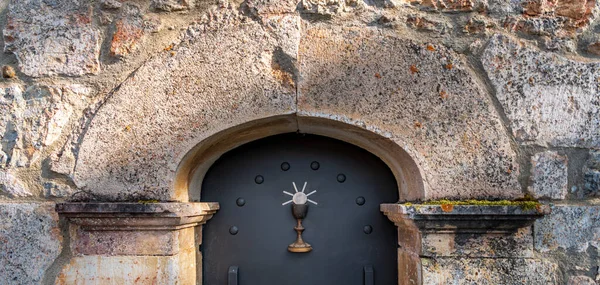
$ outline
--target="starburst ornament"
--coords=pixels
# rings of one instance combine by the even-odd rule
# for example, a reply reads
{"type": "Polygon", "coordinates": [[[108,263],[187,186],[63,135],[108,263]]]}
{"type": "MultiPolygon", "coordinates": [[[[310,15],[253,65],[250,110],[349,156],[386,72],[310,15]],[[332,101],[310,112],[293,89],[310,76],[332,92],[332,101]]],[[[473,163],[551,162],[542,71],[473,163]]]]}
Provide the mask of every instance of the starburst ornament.
{"type": "Polygon", "coordinates": [[[313,205],[318,205],[318,203],[308,198],[310,196],[316,193],[317,191],[318,190],[314,190],[306,195],[305,191],[307,184],[307,182],[305,182],[301,191],[298,191],[297,187],[295,183],[296,182],[292,182],[295,193],[291,193],[286,191],[283,191],[283,193],[292,197],[292,199],[283,203],[282,204],[282,205],[286,205],[293,202],[295,204],[305,204],[308,202],[315,204],[313,205]]]}

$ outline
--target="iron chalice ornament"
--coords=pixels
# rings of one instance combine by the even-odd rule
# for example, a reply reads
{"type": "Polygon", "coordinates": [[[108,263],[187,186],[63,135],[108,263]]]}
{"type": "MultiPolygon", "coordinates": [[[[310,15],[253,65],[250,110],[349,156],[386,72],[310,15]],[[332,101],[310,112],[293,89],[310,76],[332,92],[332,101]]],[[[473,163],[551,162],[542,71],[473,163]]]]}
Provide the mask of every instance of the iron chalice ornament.
{"type": "Polygon", "coordinates": [[[316,205],[319,204],[307,197],[317,192],[316,190],[313,191],[307,194],[304,192],[306,188],[307,182],[305,182],[302,191],[298,191],[295,182],[292,182],[295,192],[294,194],[284,191],[282,192],[287,195],[292,196],[292,199],[281,204],[283,205],[292,204],[292,213],[293,217],[298,221],[294,229],[297,233],[297,237],[295,241],[288,246],[288,251],[296,253],[303,253],[312,251],[312,246],[304,241],[302,237],[302,234],[305,229],[302,224],[302,220],[306,217],[308,210],[309,205],[308,202],[312,203],[316,205]]]}

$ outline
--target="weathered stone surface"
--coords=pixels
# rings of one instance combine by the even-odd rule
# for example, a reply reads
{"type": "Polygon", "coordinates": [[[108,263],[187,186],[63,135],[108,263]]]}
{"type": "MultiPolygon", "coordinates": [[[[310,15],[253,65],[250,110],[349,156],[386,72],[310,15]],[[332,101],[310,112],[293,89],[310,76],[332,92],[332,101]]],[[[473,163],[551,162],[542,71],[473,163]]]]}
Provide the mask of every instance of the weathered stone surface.
{"type": "Polygon", "coordinates": [[[268,14],[276,14],[291,13],[295,11],[298,5],[299,0],[248,0],[246,2],[249,8],[255,13],[259,15],[268,14]]]}
{"type": "Polygon", "coordinates": [[[600,244],[600,207],[596,206],[579,206],[557,205],[552,207],[552,214],[544,218],[537,221],[534,226],[535,249],[542,252],[546,252],[559,249],[572,250],[583,252],[590,246],[598,248],[600,244]]]}
{"type": "Polygon", "coordinates": [[[456,284],[489,285],[541,284],[559,284],[558,280],[556,276],[557,265],[545,260],[529,259],[469,259],[462,258],[458,259],[422,259],[423,280],[423,284],[456,284]]]}
{"type": "Polygon", "coordinates": [[[53,182],[47,182],[43,184],[44,190],[44,196],[48,198],[64,198],[68,197],[73,194],[74,190],[73,188],[67,185],[62,184],[53,182]]]}
{"type": "Polygon", "coordinates": [[[588,52],[595,55],[600,55],[600,42],[596,42],[589,44],[586,49],[587,51],[588,52]]]}
{"type": "Polygon", "coordinates": [[[21,71],[27,75],[36,77],[57,74],[63,74],[73,76],[93,73],[97,73],[100,69],[98,57],[100,52],[100,32],[93,27],[91,10],[87,1],[80,0],[58,1],[28,0],[11,0],[4,30],[5,51],[14,52],[18,59],[21,71]]]}
{"type": "Polygon", "coordinates": [[[6,65],[4,66],[2,66],[2,77],[5,78],[15,78],[16,76],[16,72],[12,66],[6,65]]]}
{"type": "Polygon", "coordinates": [[[567,285],[597,285],[597,284],[592,278],[585,276],[571,276],[568,281],[567,285]]]}
{"type": "Polygon", "coordinates": [[[511,234],[497,234],[493,233],[487,234],[437,234],[431,233],[423,235],[421,256],[428,257],[481,257],[485,258],[518,257],[533,257],[533,236],[529,227],[520,229],[516,232],[511,234]]]}
{"type": "Polygon", "coordinates": [[[586,195],[592,195],[594,196],[600,194],[600,150],[591,150],[589,159],[586,163],[583,169],[584,180],[583,183],[583,189],[586,195]]]}
{"type": "Polygon", "coordinates": [[[126,5],[118,20],[115,23],[115,29],[110,46],[110,54],[114,56],[124,56],[132,52],[144,34],[144,23],[141,12],[137,6],[131,5],[126,5]]]}
{"type": "Polygon", "coordinates": [[[391,139],[404,148],[422,169],[426,185],[426,198],[450,197],[455,198],[516,197],[522,195],[517,180],[518,170],[508,136],[503,129],[498,117],[487,96],[468,69],[462,57],[442,46],[416,43],[410,40],[398,38],[394,33],[373,28],[329,28],[314,26],[308,28],[300,43],[300,68],[301,80],[298,92],[298,112],[300,116],[311,116],[328,118],[363,127],[391,139]]]}
{"type": "Polygon", "coordinates": [[[121,8],[123,4],[118,0],[101,0],[100,2],[102,6],[102,8],[107,9],[117,9],[121,8]]]}
{"type": "Polygon", "coordinates": [[[344,10],[345,4],[345,0],[301,0],[301,7],[303,8],[303,12],[323,15],[332,16],[344,10]]]}
{"type": "MultiPolygon", "coordinates": [[[[172,256],[108,256],[93,255],[87,256],[74,257],[63,269],[56,279],[55,284],[59,285],[82,284],[191,284],[196,284],[195,263],[195,259],[191,258],[184,258],[178,255],[172,256]]],[[[195,253],[192,251],[191,255],[195,253]]]]}
{"type": "Polygon", "coordinates": [[[80,105],[85,99],[81,98],[84,92],[79,85],[68,86],[51,86],[35,85],[28,87],[24,92],[19,85],[0,86],[0,109],[4,112],[0,113],[0,134],[2,138],[2,149],[7,155],[6,163],[12,167],[27,167],[39,161],[41,152],[44,147],[51,145],[58,140],[67,125],[74,110],[73,105],[80,105]]]}
{"type": "Polygon", "coordinates": [[[532,182],[529,190],[536,199],[544,198],[555,199],[565,199],[568,192],[568,158],[553,151],[546,151],[534,155],[531,160],[532,166],[532,182]]]}
{"type": "MultiPolygon", "coordinates": [[[[234,10],[227,12],[230,23],[221,23],[217,26],[201,25],[189,31],[193,35],[172,50],[176,53],[165,52],[153,58],[132,75],[102,107],[94,117],[80,146],[74,176],[75,184],[107,200],[131,200],[148,199],[171,200],[175,199],[172,187],[175,172],[184,155],[195,145],[210,135],[241,123],[270,116],[293,113],[295,100],[295,89],[286,78],[292,78],[293,71],[285,68],[285,62],[289,59],[285,53],[277,52],[279,44],[272,34],[253,21],[242,24],[234,10]]],[[[298,30],[289,30],[289,34],[298,33],[298,30]]]]}
{"type": "Polygon", "coordinates": [[[442,34],[451,29],[451,28],[447,23],[437,20],[433,20],[428,17],[418,15],[414,15],[409,15],[406,20],[407,26],[415,29],[421,31],[427,31],[434,32],[442,34]]]}
{"type": "Polygon", "coordinates": [[[0,204],[0,219],[2,223],[0,227],[0,271],[0,283],[9,285],[32,284],[40,284],[46,271],[58,256],[61,250],[61,238],[58,226],[58,217],[54,210],[54,203],[38,203],[8,204],[0,204]]]}
{"type": "Polygon", "coordinates": [[[0,193],[3,193],[11,197],[22,197],[31,196],[32,194],[20,180],[14,175],[10,171],[4,170],[0,170],[0,193]]]}
{"type": "Polygon", "coordinates": [[[496,91],[496,95],[509,119],[513,133],[520,142],[537,144],[545,146],[582,147],[600,147],[600,136],[597,130],[600,129],[600,94],[597,80],[600,76],[600,69],[598,63],[579,63],[551,53],[542,52],[526,46],[506,36],[496,35],[490,41],[482,57],[483,65],[496,91]]]}
{"type": "Polygon", "coordinates": [[[170,12],[175,11],[186,10],[194,7],[196,0],[152,0],[151,2],[151,6],[155,9],[170,12]]]}

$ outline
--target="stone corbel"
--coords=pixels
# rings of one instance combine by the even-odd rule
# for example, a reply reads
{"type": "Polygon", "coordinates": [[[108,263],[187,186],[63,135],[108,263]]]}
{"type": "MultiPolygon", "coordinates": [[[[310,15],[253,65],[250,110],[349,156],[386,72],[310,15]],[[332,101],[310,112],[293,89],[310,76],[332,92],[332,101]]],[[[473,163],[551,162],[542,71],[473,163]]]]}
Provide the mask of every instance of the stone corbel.
{"type": "Polygon", "coordinates": [[[79,284],[94,280],[100,282],[109,282],[116,277],[125,278],[124,283],[137,282],[136,280],[147,280],[160,284],[196,284],[197,250],[201,237],[197,226],[204,224],[219,208],[218,203],[64,203],[56,205],[56,211],[69,222],[71,260],[64,266],[55,284],[79,284]]]}
{"type": "Polygon", "coordinates": [[[433,205],[381,204],[380,209],[398,228],[398,240],[399,284],[423,284],[422,258],[450,257],[455,258],[531,258],[533,254],[530,226],[539,218],[550,213],[550,207],[546,205],[538,205],[530,209],[518,205],[498,206],[476,205],[433,205]]]}

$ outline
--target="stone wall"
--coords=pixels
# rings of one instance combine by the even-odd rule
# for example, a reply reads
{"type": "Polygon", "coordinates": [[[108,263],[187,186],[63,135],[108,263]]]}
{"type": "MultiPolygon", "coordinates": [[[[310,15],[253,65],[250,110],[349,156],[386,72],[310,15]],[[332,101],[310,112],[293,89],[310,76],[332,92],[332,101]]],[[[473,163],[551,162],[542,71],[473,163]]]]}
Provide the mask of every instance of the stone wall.
{"type": "Polygon", "coordinates": [[[422,273],[425,284],[488,284],[516,284],[520,277],[550,271],[548,279],[528,279],[531,284],[592,284],[600,282],[600,42],[600,3],[594,0],[280,0],[150,0],[8,0],[0,1],[3,53],[0,57],[3,78],[0,83],[0,268],[0,279],[10,284],[54,284],[72,256],[69,229],[52,208],[60,201],[189,201],[192,189],[178,188],[182,163],[198,145],[236,126],[281,117],[290,123],[274,132],[315,131],[315,124],[341,124],[371,132],[375,141],[401,148],[416,166],[403,174],[420,179],[401,195],[403,200],[458,199],[514,199],[529,196],[551,204],[552,213],[508,240],[521,243],[512,255],[503,250],[501,255],[468,254],[474,249],[460,247],[461,254],[437,254],[424,255],[422,273]]]}

